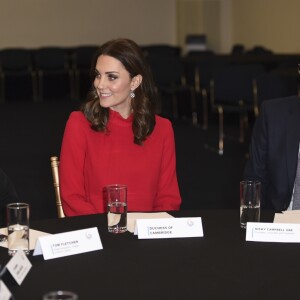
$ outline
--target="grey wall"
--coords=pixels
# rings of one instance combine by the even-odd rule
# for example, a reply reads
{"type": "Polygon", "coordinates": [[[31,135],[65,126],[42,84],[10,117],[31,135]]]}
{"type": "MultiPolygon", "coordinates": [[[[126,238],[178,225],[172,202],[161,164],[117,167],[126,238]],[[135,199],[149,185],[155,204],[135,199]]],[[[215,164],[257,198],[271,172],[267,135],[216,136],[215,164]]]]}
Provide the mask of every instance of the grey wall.
{"type": "Polygon", "coordinates": [[[73,46],[85,44],[100,44],[110,39],[120,37],[127,37],[133,39],[140,44],[163,43],[176,44],[176,0],[79,0],[0,0],[0,48],[13,47],[34,47],[58,45],[63,46],[73,46]]]}

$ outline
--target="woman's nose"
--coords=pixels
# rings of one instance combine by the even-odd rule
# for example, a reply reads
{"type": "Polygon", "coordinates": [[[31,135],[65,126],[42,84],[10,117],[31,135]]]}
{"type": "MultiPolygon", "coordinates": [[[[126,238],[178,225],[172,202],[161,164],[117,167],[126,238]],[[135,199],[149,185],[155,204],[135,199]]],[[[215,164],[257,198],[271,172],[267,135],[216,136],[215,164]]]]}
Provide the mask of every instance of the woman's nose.
{"type": "Polygon", "coordinates": [[[95,81],[95,87],[99,89],[101,89],[105,87],[105,83],[103,78],[96,78],[95,81]]]}

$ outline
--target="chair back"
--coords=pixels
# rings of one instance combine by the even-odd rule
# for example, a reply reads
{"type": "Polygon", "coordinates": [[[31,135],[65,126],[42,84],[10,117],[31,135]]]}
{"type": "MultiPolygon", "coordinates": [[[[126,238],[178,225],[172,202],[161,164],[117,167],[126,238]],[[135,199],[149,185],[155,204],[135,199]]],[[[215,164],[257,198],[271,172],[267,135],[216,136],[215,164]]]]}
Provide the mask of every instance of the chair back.
{"type": "Polygon", "coordinates": [[[156,57],[166,58],[171,57],[175,57],[179,58],[181,55],[181,48],[177,46],[175,46],[164,44],[152,44],[154,45],[142,46],[141,47],[141,48],[145,57],[149,58],[156,57]]]}
{"type": "Polygon", "coordinates": [[[246,104],[253,104],[254,99],[253,90],[253,80],[260,74],[266,72],[262,66],[253,64],[254,65],[233,65],[226,68],[223,68],[214,72],[213,77],[214,94],[215,102],[218,102],[232,104],[238,104],[241,99],[246,104]]]}
{"type": "Polygon", "coordinates": [[[60,192],[59,177],[59,171],[58,173],[59,167],[59,161],[57,156],[53,156],[50,158],[52,171],[54,190],[55,191],[56,205],[59,219],[60,218],[64,218],[65,216],[65,214],[64,214],[61,202],[60,192]]]}
{"type": "Polygon", "coordinates": [[[84,46],[80,46],[73,49],[72,56],[72,66],[74,73],[74,81],[75,79],[74,85],[75,99],[84,100],[89,92],[93,87],[93,81],[91,73],[91,67],[96,57],[99,46],[93,45],[86,45],[84,46]]]}
{"type": "Polygon", "coordinates": [[[0,51],[0,102],[19,101],[37,101],[37,85],[35,73],[33,70],[32,61],[31,51],[23,48],[7,48],[0,51]]]}
{"type": "Polygon", "coordinates": [[[34,60],[35,68],[39,70],[45,71],[56,70],[68,70],[69,66],[68,63],[68,59],[67,52],[64,48],[56,47],[43,47],[36,50],[35,49],[34,56],[33,55],[34,60]]]}
{"type": "Polygon", "coordinates": [[[296,85],[294,90],[292,92],[289,88],[289,85],[285,77],[280,75],[280,74],[270,72],[259,75],[261,76],[256,77],[254,82],[255,94],[259,107],[263,101],[278,98],[286,97],[291,96],[297,94],[296,85]]]}
{"type": "Polygon", "coordinates": [[[181,58],[173,57],[164,58],[160,57],[150,57],[148,60],[153,76],[155,82],[158,88],[181,86],[184,80],[183,79],[185,75],[184,64],[181,58]]]}
{"type": "Polygon", "coordinates": [[[65,48],[59,47],[43,47],[35,50],[33,56],[34,67],[37,73],[38,91],[38,101],[51,100],[63,100],[70,99],[70,100],[75,98],[74,85],[74,77],[70,65],[69,51],[65,48]]]}
{"type": "Polygon", "coordinates": [[[73,49],[72,54],[72,59],[73,63],[72,64],[74,69],[77,70],[86,70],[90,71],[92,64],[92,63],[95,58],[96,53],[97,55],[97,51],[99,48],[99,46],[93,45],[88,45],[84,46],[80,46],[73,49]]]}
{"type": "Polygon", "coordinates": [[[8,48],[10,49],[5,49],[1,51],[0,52],[0,66],[3,72],[14,72],[27,71],[31,71],[32,69],[31,53],[29,50],[21,48],[8,48]]]}

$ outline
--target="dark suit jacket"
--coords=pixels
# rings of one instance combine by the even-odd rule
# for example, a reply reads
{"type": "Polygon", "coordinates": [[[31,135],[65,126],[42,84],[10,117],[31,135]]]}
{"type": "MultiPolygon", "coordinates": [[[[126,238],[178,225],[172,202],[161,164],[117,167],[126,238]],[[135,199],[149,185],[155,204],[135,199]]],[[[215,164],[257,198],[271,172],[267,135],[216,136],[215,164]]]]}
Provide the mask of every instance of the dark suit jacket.
{"type": "Polygon", "coordinates": [[[6,204],[14,202],[18,202],[18,197],[14,187],[13,184],[8,177],[1,168],[0,171],[0,226],[5,226],[6,224],[6,204]]]}
{"type": "Polygon", "coordinates": [[[296,96],[292,96],[285,98],[265,101],[262,105],[260,114],[254,126],[250,148],[250,159],[246,165],[244,172],[244,179],[256,179],[262,181],[262,195],[261,202],[262,208],[273,208],[278,211],[287,209],[291,200],[296,172],[300,137],[300,99],[296,96]]]}

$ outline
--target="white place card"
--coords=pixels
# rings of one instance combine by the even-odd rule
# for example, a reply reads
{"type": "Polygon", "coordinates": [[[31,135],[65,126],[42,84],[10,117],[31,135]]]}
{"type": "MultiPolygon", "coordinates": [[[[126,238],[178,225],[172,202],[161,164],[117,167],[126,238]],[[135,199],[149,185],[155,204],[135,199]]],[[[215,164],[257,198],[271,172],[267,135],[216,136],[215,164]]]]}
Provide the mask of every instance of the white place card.
{"type": "Polygon", "coordinates": [[[300,224],[284,223],[266,223],[248,222],[246,230],[246,241],[269,242],[292,243],[300,243],[300,224]]]}
{"type": "Polygon", "coordinates": [[[149,219],[168,218],[175,218],[166,212],[149,212],[151,213],[139,212],[135,213],[133,212],[129,212],[131,213],[127,213],[127,229],[128,231],[137,235],[136,226],[136,220],[139,219],[149,219]]]}
{"type": "MultiPolygon", "coordinates": [[[[43,231],[38,231],[33,229],[29,229],[29,250],[34,250],[35,248],[36,242],[38,238],[42,236],[49,235],[49,233],[41,232],[43,231]]],[[[4,241],[0,242],[0,246],[6,248],[8,248],[8,243],[6,238],[4,241]]],[[[7,227],[3,228],[0,228],[0,234],[8,235],[7,231],[7,227]]]]}
{"type": "Polygon", "coordinates": [[[62,233],[46,236],[40,237],[37,242],[33,255],[38,255],[43,254],[44,260],[51,259],[83,253],[103,249],[98,230],[95,226],[94,228],[91,228],[68,232],[62,233]]]}
{"type": "Polygon", "coordinates": [[[18,250],[14,255],[9,261],[6,266],[6,267],[9,271],[18,284],[21,285],[21,284],[25,278],[32,266],[26,255],[22,250],[18,250]]]}
{"type": "Polygon", "coordinates": [[[0,300],[10,300],[12,296],[11,292],[9,290],[2,280],[0,280],[0,300]]]}
{"type": "Polygon", "coordinates": [[[172,238],[195,237],[203,237],[203,233],[202,222],[200,216],[195,218],[174,218],[152,219],[137,219],[136,222],[138,238],[141,239],[149,239],[172,238]]]}

